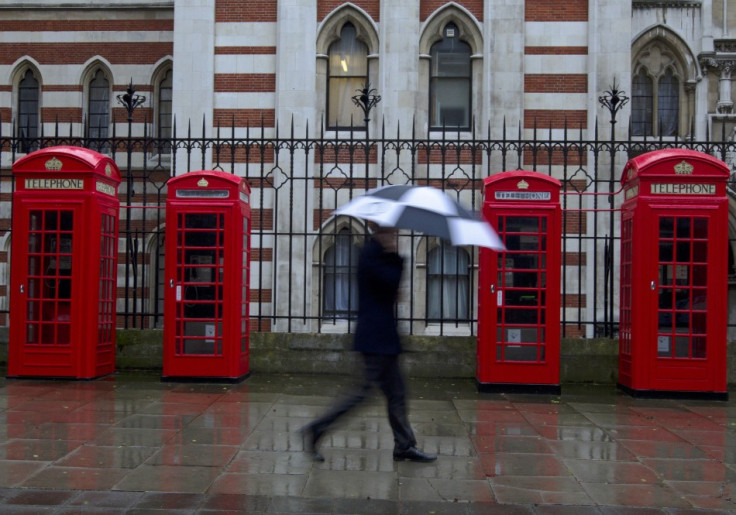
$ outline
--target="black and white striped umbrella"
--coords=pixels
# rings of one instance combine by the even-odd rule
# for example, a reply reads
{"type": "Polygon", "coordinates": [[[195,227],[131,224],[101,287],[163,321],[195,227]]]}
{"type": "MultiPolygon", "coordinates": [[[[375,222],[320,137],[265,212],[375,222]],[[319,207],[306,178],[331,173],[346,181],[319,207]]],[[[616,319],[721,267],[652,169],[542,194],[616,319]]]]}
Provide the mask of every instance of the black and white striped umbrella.
{"type": "Polygon", "coordinates": [[[476,245],[498,250],[506,250],[497,234],[488,222],[475,216],[440,189],[428,186],[389,185],[370,190],[364,195],[355,198],[337,209],[334,214],[353,216],[374,222],[381,226],[412,230],[449,240],[453,245],[476,245]]]}

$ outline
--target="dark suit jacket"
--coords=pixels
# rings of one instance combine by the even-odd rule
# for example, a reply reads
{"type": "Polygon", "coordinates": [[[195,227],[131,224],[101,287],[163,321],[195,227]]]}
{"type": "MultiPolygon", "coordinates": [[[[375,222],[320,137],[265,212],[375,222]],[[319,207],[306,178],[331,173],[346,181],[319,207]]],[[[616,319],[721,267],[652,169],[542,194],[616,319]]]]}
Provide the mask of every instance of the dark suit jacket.
{"type": "Polygon", "coordinates": [[[397,322],[394,308],[403,267],[403,259],[398,253],[386,253],[378,242],[371,238],[366,243],[360,255],[358,266],[358,317],[354,345],[356,350],[363,353],[382,354],[398,354],[402,351],[400,339],[397,330],[397,322]]]}

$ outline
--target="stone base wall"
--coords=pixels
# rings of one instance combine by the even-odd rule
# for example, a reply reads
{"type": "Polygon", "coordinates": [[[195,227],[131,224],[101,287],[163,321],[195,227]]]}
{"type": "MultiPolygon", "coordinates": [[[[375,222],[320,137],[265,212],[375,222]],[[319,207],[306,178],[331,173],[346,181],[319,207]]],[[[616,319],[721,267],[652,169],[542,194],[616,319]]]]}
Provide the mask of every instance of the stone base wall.
{"type": "MultiPolygon", "coordinates": [[[[357,354],[352,352],[352,335],[269,333],[253,333],[251,337],[251,373],[296,373],[349,374],[357,370],[357,354]]],[[[404,342],[403,366],[408,376],[416,377],[475,378],[476,354],[476,341],[474,337],[406,336],[404,342]]],[[[560,358],[561,383],[616,383],[618,364],[618,341],[607,339],[562,339],[560,358]]],[[[163,369],[163,332],[159,330],[129,330],[117,331],[116,369],[121,370],[146,369],[163,369]]],[[[728,384],[736,384],[736,342],[729,342],[728,347],[728,384]]],[[[7,328],[0,328],[0,364],[7,364],[8,336],[7,328]]]]}

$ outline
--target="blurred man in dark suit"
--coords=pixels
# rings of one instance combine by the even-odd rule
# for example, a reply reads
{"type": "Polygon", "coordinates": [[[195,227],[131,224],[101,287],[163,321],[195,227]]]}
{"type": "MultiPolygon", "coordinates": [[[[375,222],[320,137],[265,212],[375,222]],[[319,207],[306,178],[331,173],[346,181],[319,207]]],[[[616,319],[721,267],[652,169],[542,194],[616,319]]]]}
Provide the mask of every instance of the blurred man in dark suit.
{"type": "Polygon", "coordinates": [[[416,440],[408,419],[405,395],[405,382],[400,368],[399,356],[402,351],[395,313],[395,305],[403,268],[403,258],[397,253],[398,233],[396,229],[375,226],[372,237],[368,239],[361,252],[358,265],[358,315],[354,343],[355,350],[361,353],[363,361],[363,383],[344,399],[336,404],[326,413],[303,428],[307,450],[317,462],[325,460],[318,451],[318,444],[322,436],[337,419],[364,400],[367,394],[375,383],[379,386],[387,400],[389,421],[394,437],[393,460],[400,461],[406,460],[424,462],[434,461],[438,457],[423,452],[416,448],[416,440]]]}

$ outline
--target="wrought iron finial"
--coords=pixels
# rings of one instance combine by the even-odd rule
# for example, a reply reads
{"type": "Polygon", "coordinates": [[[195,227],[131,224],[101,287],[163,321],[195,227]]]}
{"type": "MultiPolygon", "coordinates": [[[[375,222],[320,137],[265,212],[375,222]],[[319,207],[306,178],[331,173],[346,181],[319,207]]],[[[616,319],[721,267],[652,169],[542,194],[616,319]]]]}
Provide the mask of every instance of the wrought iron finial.
{"type": "Polygon", "coordinates": [[[613,84],[613,85],[598,98],[598,100],[601,105],[609,110],[611,117],[611,123],[614,124],[617,112],[625,106],[629,100],[629,98],[623,90],[619,90],[615,78],[613,84]]]}
{"type": "Polygon", "coordinates": [[[381,100],[380,96],[375,94],[377,90],[370,87],[370,83],[366,82],[363,88],[356,90],[359,94],[352,97],[354,104],[360,108],[364,113],[364,120],[366,124],[369,120],[369,113],[381,100]]]}
{"type": "Polygon", "coordinates": [[[145,101],[146,97],[142,95],[137,95],[131,78],[130,83],[125,94],[117,95],[118,102],[124,106],[128,114],[128,121],[132,121],[133,111],[145,101]]]}

